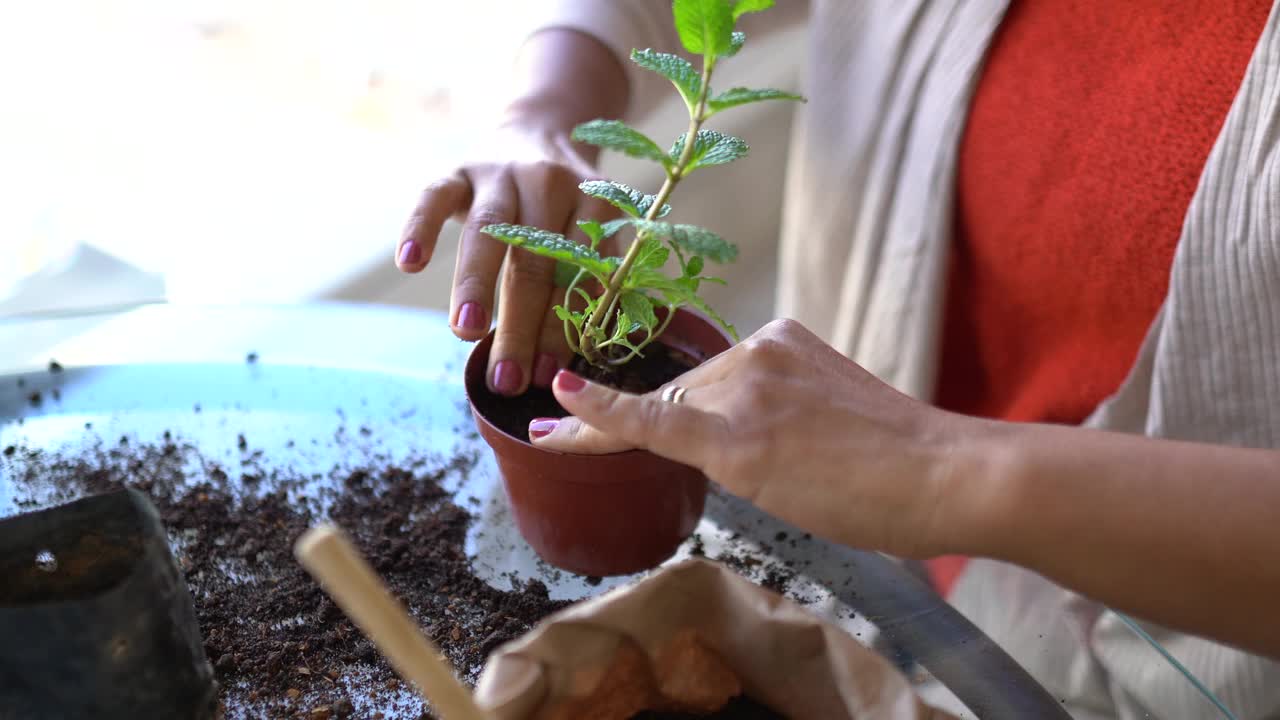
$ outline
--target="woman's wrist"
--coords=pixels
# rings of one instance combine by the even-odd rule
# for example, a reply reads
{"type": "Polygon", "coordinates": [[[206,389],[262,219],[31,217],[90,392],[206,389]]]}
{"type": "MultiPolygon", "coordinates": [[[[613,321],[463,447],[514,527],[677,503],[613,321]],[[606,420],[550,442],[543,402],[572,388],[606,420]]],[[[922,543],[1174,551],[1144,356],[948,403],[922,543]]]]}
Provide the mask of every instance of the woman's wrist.
{"type": "Polygon", "coordinates": [[[617,118],[625,111],[629,92],[628,80],[621,60],[599,39],[572,29],[552,28],[533,35],[522,48],[514,70],[515,95],[502,114],[501,125],[518,125],[551,133],[568,135],[577,124],[600,117],[617,118]]]}
{"type": "Polygon", "coordinates": [[[1033,445],[1027,434],[1036,427],[949,414],[945,421],[950,427],[940,463],[941,499],[933,533],[937,554],[953,554],[1010,559],[1009,539],[1013,522],[1026,510],[1019,507],[1021,494],[1018,489],[1029,461],[1026,453],[1033,445]]]}
{"type": "Polygon", "coordinates": [[[544,89],[535,93],[520,96],[509,102],[499,118],[499,126],[518,126],[568,136],[576,125],[601,115],[593,111],[589,106],[566,94],[561,94],[549,89],[544,89]]]}
{"type": "Polygon", "coordinates": [[[974,422],[956,453],[953,488],[954,534],[948,538],[956,553],[991,558],[1043,571],[1057,566],[1062,557],[1064,541],[1086,546],[1093,538],[1069,538],[1073,528],[1086,526],[1079,521],[1092,502],[1081,473],[1095,473],[1103,468],[1087,469],[1099,460],[1098,433],[1059,425],[968,419],[974,422]]]}

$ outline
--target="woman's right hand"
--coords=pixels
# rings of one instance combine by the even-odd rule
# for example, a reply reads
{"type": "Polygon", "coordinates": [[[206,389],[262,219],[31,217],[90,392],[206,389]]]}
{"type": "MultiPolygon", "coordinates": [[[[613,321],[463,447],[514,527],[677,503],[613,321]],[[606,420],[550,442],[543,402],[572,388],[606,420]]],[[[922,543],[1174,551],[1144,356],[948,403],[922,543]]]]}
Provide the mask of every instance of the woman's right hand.
{"type": "Polygon", "coordinates": [[[549,309],[560,299],[554,296],[554,263],[488,237],[479,231],[490,223],[518,223],[551,230],[583,243],[588,241],[575,224],[578,219],[610,220],[618,213],[612,206],[581,194],[577,185],[594,176],[595,148],[572,143],[570,136],[576,124],[598,117],[620,117],[626,109],[630,86],[621,59],[597,38],[575,30],[554,27],[534,34],[522,47],[513,70],[514,98],[503,120],[483,145],[484,153],[426,188],[395,250],[395,263],[404,272],[419,273],[432,259],[442,225],[450,217],[463,223],[453,282],[449,318],[455,335],[472,342],[484,338],[494,317],[494,293],[501,283],[496,335],[486,376],[490,390],[509,396],[522,394],[531,383],[546,387],[570,358],[562,324],[549,309]]]}
{"type": "Polygon", "coordinates": [[[605,202],[581,194],[579,183],[594,176],[593,157],[570,140],[573,123],[556,120],[547,111],[516,114],[491,135],[483,158],[467,162],[450,175],[427,186],[395,250],[396,264],[403,272],[418,273],[431,261],[443,223],[451,217],[462,222],[450,304],[450,324],[457,337],[471,342],[485,337],[493,317],[495,288],[501,283],[497,313],[497,329],[486,378],[490,390],[505,395],[520,395],[530,385],[547,386],[570,358],[561,322],[550,309],[563,299],[554,292],[554,262],[505,244],[480,232],[490,223],[524,224],[559,232],[579,242],[588,242],[575,223],[581,219],[606,220],[617,212],[605,202]]]}

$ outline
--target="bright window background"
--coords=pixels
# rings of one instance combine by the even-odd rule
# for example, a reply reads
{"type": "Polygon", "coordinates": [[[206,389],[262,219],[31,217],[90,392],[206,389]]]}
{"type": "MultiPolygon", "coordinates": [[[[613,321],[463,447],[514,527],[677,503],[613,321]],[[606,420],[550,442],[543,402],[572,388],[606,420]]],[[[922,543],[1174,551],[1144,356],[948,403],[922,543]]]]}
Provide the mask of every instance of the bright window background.
{"type": "MultiPolygon", "coordinates": [[[[334,299],[447,308],[457,227],[447,225],[434,261],[420,276],[403,276],[391,264],[393,246],[422,186],[452,169],[479,140],[510,93],[506,81],[513,56],[540,12],[535,0],[31,0],[0,3],[0,317],[162,299],[182,303],[287,303],[334,299]]],[[[749,139],[752,157],[725,170],[683,183],[677,208],[680,220],[713,228],[743,247],[739,262],[722,270],[730,286],[710,289],[708,300],[748,333],[772,317],[774,260],[791,105],[765,102],[718,118],[717,128],[749,139]]],[[[757,38],[722,73],[720,84],[796,88],[802,27],[757,38]]],[[[650,109],[641,127],[665,144],[684,129],[683,108],[672,93],[667,104],[650,109]]],[[[639,187],[658,187],[660,172],[646,163],[608,155],[602,172],[639,187]]]]}
{"type": "Polygon", "coordinates": [[[56,266],[82,244],[101,250],[138,269],[162,277],[168,298],[179,301],[293,301],[314,296],[376,259],[386,260],[418,188],[458,160],[477,129],[488,125],[515,47],[529,23],[524,2],[412,0],[41,0],[2,4],[0,21],[0,299],[22,275],[56,266]]]}

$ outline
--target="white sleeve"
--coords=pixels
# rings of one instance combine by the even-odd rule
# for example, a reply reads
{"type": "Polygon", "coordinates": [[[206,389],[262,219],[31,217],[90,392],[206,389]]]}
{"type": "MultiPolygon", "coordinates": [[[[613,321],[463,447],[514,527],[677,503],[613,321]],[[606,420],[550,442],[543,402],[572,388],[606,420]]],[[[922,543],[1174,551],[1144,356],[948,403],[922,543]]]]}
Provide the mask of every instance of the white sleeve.
{"type": "MultiPolygon", "coordinates": [[[[1091,634],[1091,644],[1099,662],[1108,672],[1113,684],[1121,689],[1154,717],[1168,717],[1213,719],[1222,717],[1199,692],[1144,640],[1136,635],[1114,612],[1102,612],[1091,634]]],[[[1277,717],[1280,712],[1280,663],[1198,637],[1173,631],[1143,622],[1143,628],[1207,687],[1241,720],[1258,720],[1277,717]]]]}
{"type": "MultiPolygon", "coordinates": [[[[614,52],[626,68],[631,89],[628,116],[644,115],[643,110],[654,106],[671,91],[668,81],[657,74],[640,69],[629,61],[631,50],[650,48],[664,52],[684,54],[672,21],[671,1],[667,0],[536,0],[538,6],[534,13],[535,22],[529,34],[555,28],[576,30],[597,38],[614,52]]],[[[780,0],[777,7],[766,12],[746,16],[739,21],[741,29],[751,35],[777,31],[804,20],[808,11],[808,0],[780,0]]]]}
{"type": "MultiPolygon", "coordinates": [[[[1057,697],[1063,698],[1074,717],[1089,717],[1091,712],[1120,720],[1149,717],[1185,720],[1220,720],[1223,716],[1178,671],[1115,613],[1090,600],[1061,588],[1033,571],[992,560],[974,558],[959,579],[948,599],[1057,697]]],[[[1226,705],[1241,720],[1269,720],[1280,716],[1280,663],[1195,636],[1177,632],[1144,622],[1142,627],[1226,705]]]]}

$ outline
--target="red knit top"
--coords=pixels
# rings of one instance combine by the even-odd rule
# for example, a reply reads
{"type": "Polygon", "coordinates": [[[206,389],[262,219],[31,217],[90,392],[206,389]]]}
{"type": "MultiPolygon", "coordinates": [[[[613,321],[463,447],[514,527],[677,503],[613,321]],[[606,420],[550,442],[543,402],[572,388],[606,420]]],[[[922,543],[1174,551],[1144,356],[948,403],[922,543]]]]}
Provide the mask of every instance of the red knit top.
{"type": "MultiPolygon", "coordinates": [[[[1186,210],[1270,11],[1272,0],[1126,0],[1014,0],[991,46],[960,147],[953,249],[937,400],[942,407],[968,414],[1011,420],[1078,424],[1121,384],[1166,293],[1170,268],[1186,210]]],[[[932,563],[936,579],[949,588],[960,563],[932,563]]]]}

